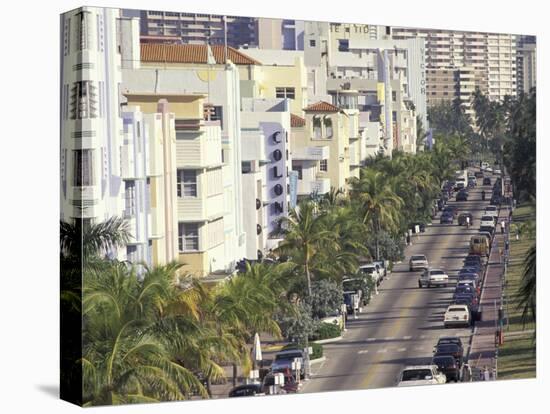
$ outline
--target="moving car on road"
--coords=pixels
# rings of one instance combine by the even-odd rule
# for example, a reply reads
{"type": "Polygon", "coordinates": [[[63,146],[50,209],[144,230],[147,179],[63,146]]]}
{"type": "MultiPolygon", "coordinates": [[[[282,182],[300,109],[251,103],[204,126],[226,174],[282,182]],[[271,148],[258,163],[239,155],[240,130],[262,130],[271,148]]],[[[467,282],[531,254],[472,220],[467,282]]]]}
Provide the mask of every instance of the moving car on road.
{"type": "Polygon", "coordinates": [[[491,178],[489,177],[484,177],[483,180],[482,184],[485,186],[486,185],[491,185],[491,178]]]}
{"type": "Polygon", "coordinates": [[[425,255],[412,255],[409,261],[409,269],[410,271],[421,270],[427,269],[429,266],[427,258],[425,255]]]}
{"type": "Polygon", "coordinates": [[[484,215],[487,215],[498,216],[498,207],[495,205],[490,205],[485,208],[484,215]]]}
{"type": "Polygon", "coordinates": [[[471,213],[467,212],[462,212],[464,213],[460,213],[458,217],[458,225],[460,226],[464,226],[466,225],[468,221],[467,219],[469,218],[469,224],[472,225],[473,223],[473,216],[471,213]]]}
{"type": "Polygon", "coordinates": [[[441,216],[440,219],[440,224],[453,224],[454,220],[453,214],[450,212],[446,212],[444,211],[441,216]]]}
{"type": "Polygon", "coordinates": [[[458,216],[458,208],[455,206],[447,205],[443,210],[444,213],[448,212],[452,214],[454,219],[455,218],[458,216]]]}
{"type": "Polygon", "coordinates": [[[443,323],[445,328],[451,327],[462,326],[470,326],[471,322],[470,312],[467,305],[450,305],[445,312],[444,317],[443,323]]]}
{"type": "Polygon", "coordinates": [[[441,269],[426,269],[420,276],[418,283],[420,288],[427,287],[436,286],[440,286],[447,287],[448,283],[448,276],[446,272],[441,269]]]}
{"type": "Polygon", "coordinates": [[[398,387],[422,385],[443,384],[447,381],[444,373],[439,372],[436,365],[424,365],[422,366],[409,366],[403,369],[403,370],[399,376],[397,385],[398,387]]]}
{"type": "Polygon", "coordinates": [[[445,337],[440,337],[436,345],[436,347],[434,347],[434,353],[436,352],[436,348],[438,345],[449,344],[453,344],[458,345],[462,352],[463,350],[463,346],[461,338],[457,336],[443,336],[445,337]]]}
{"type": "Polygon", "coordinates": [[[434,357],[441,356],[450,356],[454,358],[459,366],[460,367],[463,362],[463,347],[455,343],[443,343],[436,345],[434,352],[434,357]]]}
{"type": "Polygon", "coordinates": [[[460,190],[457,194],[456,197],[456,201],[468,201],[468,192],[464,190],[460,190]]]}
{"type": "Polygon", "coordinates": [[[481,218],[480,223],[480,227],[490,227],[490,226],[494,227],[495,225],[495,223],[494,216],[490,215],[483,215],[481,218]]]}

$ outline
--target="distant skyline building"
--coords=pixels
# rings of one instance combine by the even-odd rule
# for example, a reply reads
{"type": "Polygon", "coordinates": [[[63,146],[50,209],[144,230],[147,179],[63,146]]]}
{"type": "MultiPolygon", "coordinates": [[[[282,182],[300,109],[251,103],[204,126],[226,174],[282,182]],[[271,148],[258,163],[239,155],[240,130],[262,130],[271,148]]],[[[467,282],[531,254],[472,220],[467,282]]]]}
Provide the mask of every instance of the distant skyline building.
{"type": "Polygon", "coordinates": [[[517,74],[517,90],[518,96],[523,93],[528,93],[530,89],[536,86],[536,36],[518,36],[517,41],[517,58],[516,62],[517,74]]]}
{"type": "Polygon", "coordinates": [[[516,96],[517,89],[516,70],[516,36],[512,34],[503,34],[427,29],[422,29],[398,27],[391,27],[391,35],[393,39],[425,38],[426,42],[426,64],[428,68],[445,69],[467,66],[474,68],[476,86],[493,101],[501,101],[506,96],[516,96]]]}

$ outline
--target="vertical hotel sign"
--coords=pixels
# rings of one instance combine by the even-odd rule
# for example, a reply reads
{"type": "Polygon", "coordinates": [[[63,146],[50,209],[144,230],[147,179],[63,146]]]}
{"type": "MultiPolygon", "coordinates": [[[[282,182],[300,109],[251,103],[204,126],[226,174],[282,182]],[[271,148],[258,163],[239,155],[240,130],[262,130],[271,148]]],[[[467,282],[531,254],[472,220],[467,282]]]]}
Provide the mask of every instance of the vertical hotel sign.
{"type": "Polygon", "coordinates": [[[287,161],[288,157],[287,148],[287,131],[285,131],[280,123],[261,123],[267,141],[266,148],[270,162],[267,172],[267,186],[268,198],[270,203],[267,216],[268,226],[268,233],[277,232],[280,228],[280,219],[288,214],[287,196],[288,198],[287,177],[287,161]]]}

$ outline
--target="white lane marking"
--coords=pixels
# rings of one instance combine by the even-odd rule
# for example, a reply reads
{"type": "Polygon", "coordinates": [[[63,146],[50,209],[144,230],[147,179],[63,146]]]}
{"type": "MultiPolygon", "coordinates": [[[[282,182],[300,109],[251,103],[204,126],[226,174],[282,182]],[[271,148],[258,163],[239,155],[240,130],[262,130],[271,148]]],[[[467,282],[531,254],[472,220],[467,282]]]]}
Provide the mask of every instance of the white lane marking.
{"type": "Polygon", "coordinates": [[[383,349],[380,349],[376,352],[381,353],[386,353],[387,351],[387,349],[385,348],[381,348],[383,349]]]}
{"type": "Polygon", "coordinates": [[[376,341],[376,338],[367,338],[366,341],[373,342],[371,341],[376,341]]]}
{"type": "Polygon", "coordinates": [[[422,335],[421,334],[420,339],[425,339],[426,337],[426,335],[422,335]]]}
{"type": "Polygon", "coordinates": [[[406,348],[400,348],[396,351],[399,352],[405,352],[406,350],[406,348]]]}
{"type": "Polygon", "coordinates": [[[404,336],[403,339],[405,340],[409,340],[413,337],[411,336],[404,336]]]}
{"type": "Polygon", "coordinates": [[[414,348],[416,351],[422,351],[424,348],[425,347],[419,346],[418,346],[414,348]]]}
{"type": "Polygon", "coordinates": [[[364,349],[366,350],[362,350],[358,351],[358,354],[364,354],[368,353],[368,350],[364,349]]]}
{"type": "Polygon", "coordinates": [[[394,339],[394,337],[388,337],[384,338],[385,341],[389,341],[394,339]]]}

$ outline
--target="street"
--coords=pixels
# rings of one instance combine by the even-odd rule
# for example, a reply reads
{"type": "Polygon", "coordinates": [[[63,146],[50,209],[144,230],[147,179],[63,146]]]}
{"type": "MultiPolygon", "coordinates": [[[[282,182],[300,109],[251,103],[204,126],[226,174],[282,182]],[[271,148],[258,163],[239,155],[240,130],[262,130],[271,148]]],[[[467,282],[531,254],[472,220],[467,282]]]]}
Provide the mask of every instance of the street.
{"type": "Polygon", "coordinates": [[[303,393],[388,387],[396,385],[398,375],[404,366],[430,364],[433,347],[440,336],[461,336],[466,356],[472,328],[444,329],[443,324],[443,315],[452,298],[458,270],[462,267],[462,261],[468,253],[469,238],[478,232],[480,217],[488,201],[481,202],[481,189],[490,192],[490,187],[482,187],[479,179],[478,186],[470,191],[469,201],[463,202],[449,201],[449,205],[457,205],[459,213],[468,211],[473,214],[474,222],[470,229],[456,224],[450,225],[439,225],[439,213],[432,225],[426,227],[426,232],[412,237],[412,246],[405,248],[405,260],[395,266],[389,278],[383,281],[378,294],[356,319],[348,318],[347,331],[341,341],[324,345],[326,361],[312,368],[312,379],[303,387],[303,393]],[[445,269],[449,275],[450,285],[446,288],[418,288],[419,271],[409,272],[408,260],[412,254],[426,254],[431,267],[445,269]]]}

